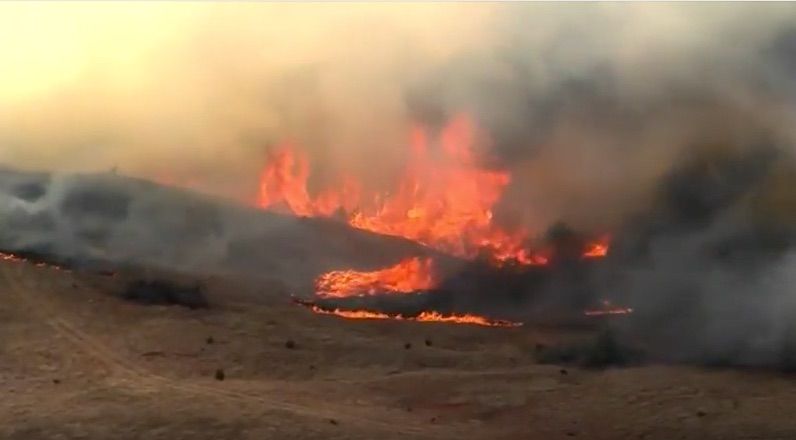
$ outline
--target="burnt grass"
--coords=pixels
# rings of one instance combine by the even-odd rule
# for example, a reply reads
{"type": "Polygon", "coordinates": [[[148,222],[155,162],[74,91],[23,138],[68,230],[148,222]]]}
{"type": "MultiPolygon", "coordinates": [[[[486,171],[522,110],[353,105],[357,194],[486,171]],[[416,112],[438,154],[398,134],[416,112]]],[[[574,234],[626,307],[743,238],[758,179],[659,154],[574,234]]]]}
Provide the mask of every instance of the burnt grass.
{"type": "Polygon", "coordinates": [[[614,331],[608,328],[604,328],[596,335],[587,339],[562,343],[550,346],[538,345],[535,351],[535,358],[540,364],[572,365],[581,367],[598,369],[616,366],[626,366],[639,364],[645,360],[645,352],[619,340],[614,331]]]}
{"type": "Polygon", "coordinates": [[[127,284],[126,288],[122,291],[121,296],[124,299],[142,304],[157,305],[177,305],[186,307],[191,309],[208,308],[209,304],[201,286],[183,286],[173,282],[160,280],[134,280],[127,284]]]}

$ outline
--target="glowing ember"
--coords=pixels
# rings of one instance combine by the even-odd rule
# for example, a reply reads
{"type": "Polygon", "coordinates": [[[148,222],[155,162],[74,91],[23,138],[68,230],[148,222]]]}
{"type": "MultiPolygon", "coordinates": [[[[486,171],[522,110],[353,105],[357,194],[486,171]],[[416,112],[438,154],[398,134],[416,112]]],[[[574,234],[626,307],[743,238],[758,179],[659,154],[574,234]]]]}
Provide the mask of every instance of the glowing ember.
{"type": "Polygon", "coordinates": [[[633,313],[633,309],[628,307],[624,307],[614,306],[611,302],[607,300],[603,300],[600,308],[594,309],[585,310],[583,315],[590,316],[620,315],[625,315],[633,313]]]}
{"type": "Polygon", "coordinates": [[[19,263],[28,262],[34,264],[35,267],[41,267],[54,269],[59,270],[66,272],[70,272],[70,270],[66,269],[61,266],[51,263],[41,262],[32,261],[15,254],[9,253],[0,252],[0,261],[5,261],[19,263]]]}
{"type": "Polygon", "coordinates": [[[346,297],[360,295],[372,295],[378,293],[408,293],[431,288],[434,284],[432,277],[431,259],[410,258],[386,269],[367,272],[348,270],[333,271],[325,273],[318,278],[315,286],[317,295],[323,297],[346,297]]]}
{"type": "Polygon", "coordinates": [[[608,254],[610,237],[605,236],[600,240],[589,244],[584,252],[582,256],[585,258],[599,258],[604,257],[608,254]]]}
{"type": "Polygon", "coordinates": [[[27,260],[12,254],[4,253],[0,253],[0,260],[14,262],[23,262],[27,260]]]}
{"type": "Polygon", "coordinates": [[[339,309],[329,310],[320,307],[314,304],[297,301],[297,303],[305,306],[315,313],[320,314],[333,315],[349,319],[386,319],[425,322],[436,322],[462,324],[468,324],[492,327],[520,327],[522,323],[503,320],[495,320],[476,315],[468,314],[458,314],[444,315],[437,312],[423,312],[419,315],[414,317],[407,317],[400,315],[391,315],[379,312],[374,312],[362,310],[356,310],[352,311],[339,309]]]}

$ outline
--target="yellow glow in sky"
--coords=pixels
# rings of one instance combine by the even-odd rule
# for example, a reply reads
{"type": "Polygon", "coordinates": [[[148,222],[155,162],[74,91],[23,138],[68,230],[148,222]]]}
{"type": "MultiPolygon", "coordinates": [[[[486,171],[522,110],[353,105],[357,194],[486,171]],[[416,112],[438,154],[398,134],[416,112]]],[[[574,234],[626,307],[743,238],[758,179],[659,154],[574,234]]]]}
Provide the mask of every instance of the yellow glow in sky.
{"type": "Polygon", "coordinates": [[[20,3],[0,3],[0,98],[7,103],[50,93],[61,87],[77,81],[93,66],[109,71],[120,81],[132,81],[140,72],[139,60],[168,40],[169,35],[177,35],[182,25],[188,22],[196,8],[179,8],[169,4],[101,3],[60,3],[54,2],[20,3]]]}

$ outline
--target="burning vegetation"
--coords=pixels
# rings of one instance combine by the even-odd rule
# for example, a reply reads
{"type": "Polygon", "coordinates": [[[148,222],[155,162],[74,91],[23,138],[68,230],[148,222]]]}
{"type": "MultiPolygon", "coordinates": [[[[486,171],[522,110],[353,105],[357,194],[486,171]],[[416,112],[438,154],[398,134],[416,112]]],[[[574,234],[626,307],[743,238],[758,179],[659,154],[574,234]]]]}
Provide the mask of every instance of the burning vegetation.
{"type": "MultiPolygon", "coordinates": [[[[471,259],[481,255],[494,260],[496,264],[511,263],[524,265],[547,264],[547,255],[531,251],[531,235],[524,229],[506,230],[495,223],[493,211],[511,180],[510,172],[487,169],[481,166],[474,152],[478,131],[469,117],[462,115],[455,118],[443,128],[436,142],[430,141],[427,131],[417,126],[409,137],[409,158],[401,178],[392,192],[385,194],[370,193],[352,176],[342,176],[339,187],[321,189],[317,196],[311,196],[307,188],[311,169],[307,158],[294,144],[281,144],[261,175],[258,205],[264,208],[287,212],[300,216],[331,216],[340,212],[351,226],[378,233],[406,238],[458,257],[471,259]]],[[[601,243],[602,250],[588,249],[590,254],[607,252],[607,243],[601,243]]]]}
{"type": "MultiPolygon", "coordinates": [[[[474,153],[476,142],[484,137],[469,116],[459,115],[442,128],[437,139],[432,140],[426,130],[415,126],[409,137],[409,160],[394,191],[384,194],[370,193],[354,176],[342,175],[338,187],[323,188],[313,197],[308,188],[311,171],[308,159],[295,144],[285,143],[277,148],[261,175],[258,205],[263,208],[286,212],[303,217],[341,217],[352,227],[382,234],[406,238],[455,257],[471,260],[478,258],[494,268],[545,266],[558,257],[551,248],[534,250],[534,237],[525,229],[505,229],[496,223],[493,211],[511,180],[509,171],[486,169],[474,153]]],[[[320,275],[315,282],[315,296],[325,299],[375,295],[409,294],[434,290],[442,281],[434,271],[432,258],[411,257],[386,268],[370,271],[347,269],[331,271],[320,275]]],[[[313,305],[309,309],[317,313],[333,314],[347,318],[396,319],[511,326],[517,323],[492,320],[476,315],[445,315],[433,310],[426,310],[412,317],[366,310],[344,310],[313,305]]],[[[577,255],[583,259],[598,259],[608,255],[610,236],[604,235],[594,240],[581,243],[577,255]]],[[[620,308],[608,310],[586,310],[586,315],[619,314],[620,308]]],[[[623,308],[622,313],[630,313],[633,309],[623,308]]]]}
{"type": "Polygon", "coordinates": [[[333,271],[323,274],[317,279],[315,284],[316,294],[321,297],[343,297],[361,295],[371,295],[385,293],[409,293],[434,288],[432,268],[432,260],[427,258],[423,259],[415,257],[403,261],[391,267],[374,271],[365,271],[345,270],[333,271]]]}
{"type": "Polygon", "coordinates": [[[319,314],[333,315],[349,319],[381,320],[388,319],[405,321],[428,322],[435,322],[459,324],[467,324],[491,327],[520,327],[522,323],[505,320],[496,319],[492,319],[472,314],[451,314],[447,315],[432,311],[425,311],[413,316],[397,314],[392,314],[362,310],[342,310],[338,308],[332,309],[328,309],[320,306],[310,301],[294,299],[295,303],[308,308],[313,312],[319,314]]]}

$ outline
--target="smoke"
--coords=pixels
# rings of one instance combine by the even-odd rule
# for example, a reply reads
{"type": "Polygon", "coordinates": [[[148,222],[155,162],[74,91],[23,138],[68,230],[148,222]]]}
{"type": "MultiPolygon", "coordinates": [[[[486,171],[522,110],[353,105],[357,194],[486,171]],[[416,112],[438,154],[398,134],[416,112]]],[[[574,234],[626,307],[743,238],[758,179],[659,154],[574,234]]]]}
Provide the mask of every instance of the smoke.
{"type": "MultiPolygon", "coordinates": [[[[18,247],[54,246],[63,253],[96,241],[112,251],[201,266],[246,254],[245,263],[282,274],[301,266],[257,250],[248,238],[255,235],[276,241],[282,255],[313,253],[306,240],[279,239],[313,234],[313,229],[280,219],[266,235],[251,217],[227,214],[234,208],[178,207],[172,197],[114,188],[114,179],[70,181],[63,173],[117,169],[120,173],[185,186],[251,203],[267,152],[285,138],[307,148],[318,180],[346,171],[373,185],[388,185],[404,161],[408,128],[417,121],[435,129],[457,113],[468,112],[488,134],[491,142],[479,146],[484,165],[510,170],[513,180],[496,213],[496,220],[542,233],[559,220],[581,231],[613,233],[617,240],[606,267],[587,277],[594,294],[623,299],[639,311],[629,330],[645,333],[664,352],[683,359],[728,359],[745,363],[769,363],[789,354],[793,301],[789,287],[796,272],[793,244],[794,202],[796,8],[786,4],[393,4],[5,3],[0,10],[0,162],[16,168],[54,170],[55,176],[11,185],[0,201],[0,219],[18,247]],[[165,256],[163,237],[193,245],[165,256]],[[112,195],[84,192],[100,185],[112,195]],[[182,228],[187,220],[198,223],[196,232],[182,228]]],[[[566,278],[533,296],[552,298],[574,288],[566,278]]],[[[328,260],[300,275],[306,279],[328,260]]]]}
{"type": "Polygon", "coordinates": [[[658,179],[690,150],[703,144],[746,144],[758,142],[762,136],[792,151],[792,81],[783,64],[789,57],[787,50],[775,50],[794,25],[794,8],[725,7],[721,5],[585,5],[528,7],[512,4],[495,21],[497,41],[484,52],[465,53],[417,86],[409,96],[417,114],[432,120],[444,119],[446,113],[464,108],[474,112],[493,137],[499,165],[514,167],[515,183],[506,203],[511,208],[519,198],[527,208],[525,219],[539,230],[559,219],[590,228],[611,226],[648,199],[658,179]]]}
{"type": "Polygon", "coordinates": [[[125,4],[93,5],[72,3],[53,5],[3,4],[2,36],[7,43],[0,54],[4,74],[0,94],[2,121],[0,125],[0,161],[15,166],[73,171],[104,171],[117,165],[122,173],[179,183],[250,201],[257,187],[256,180],[269,148],[283,139],[294,139],[312,150],[314,161],[322,171],[344,165],[357,171],[374,169],[367,165],[374,150],[400,156],[408,120],[402,94],[407,82],[478,40],[482,21],[491,13],[478,5],[450,8],[439,5],[379,5],[223,4],[125,4]]]}
{"type": "Polygon", "coordinates": [[[66,4],[3,4],[1,30],[5,44],[0,56],[4,78],[0,87],[0,162],[15,166],[66,171],[103,171],[117,166],[122,173],[177,183],[243,200],[251,200],[267,150],[282,139],[293,139],[309,149],[318,178],[344,170],[376,184],[395,174],[406,152],[407,125],[418,120],[434,125],[457,112],[471,112],[494,140],[485,157],[497,166],[514,168],[515,184],[507,200],[522,199],[527,211],[505,216],[539,229],[563,216],[574,222],[611,223],[618,215],[608,215],[634,206],[668,167],[678,151],[698,139],[735,131],[745,134],[762,121],[785,128],[780,107],[782,84],[789,82],[788,68],[771,62],[788,56],[767,51],[792,23],[794,9],[788,5],[544,5],[455,4],[405,5],[181,4],[66,4]],[[373,151],[383,160],[374,167],[373,151]],[[634,181],[632,192],[624,183],[634,181]]]}
{"type": "Polygon", "coordinates": [[[773,147],[757,146],[734,151],[706,150],[674,169],[661,181],[651,207],[623,224],[611,256],[596,277],[603,293],[635,306],[636,312],[622,327],[631,335],[641,335],[656,355],[672,359],[728,364],[763,365],[777,364],[793,369],[794,330],[790,324],[796,316],[790,282],[795,273],[796,231],[794,220],[796,201],[792,191],[786,196],[772,187],[786,181],[794,182],[796,161],[773,147]]]}
{"type": "Polygon", "coordinates": [[[366,233],[336,222],[320,219],[301,219],[272,213],[196,193],[110,173],[55,175],[0,169],[0,250],[35,256],[56,261],[65,265],[89,270],[106,268],[109,263],[123,267],[168,269],[204,279],[217,275],[242,277],[259,285],[279,286],[278,293],[311,294],[313,280],[322,273],[342,267],[379,268],[411,255],[433,254],[441,262],[447,258],[410,241],[366,233]]]}

